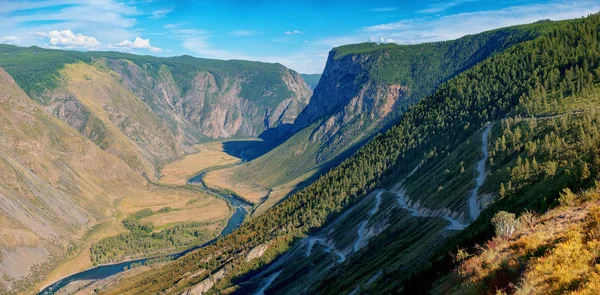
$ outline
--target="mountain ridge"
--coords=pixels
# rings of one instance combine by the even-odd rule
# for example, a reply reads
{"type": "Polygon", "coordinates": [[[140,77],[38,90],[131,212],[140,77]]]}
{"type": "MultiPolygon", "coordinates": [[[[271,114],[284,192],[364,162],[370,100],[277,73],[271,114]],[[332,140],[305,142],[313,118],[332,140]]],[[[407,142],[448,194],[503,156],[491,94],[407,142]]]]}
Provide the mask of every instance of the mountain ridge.
{"type": "MultiPolygon", "coordinates": [[[[321,178],[263,214],[251,220],[214,247],[207,247],[158,269],[147,269],[143,276],[135,276],[102,294],[146,292],[178,293],[200,283],[212,273],[219,273],[219,279],[211,283],[209,293],[260,290],[264,285],[251,279],[287,253],[302,238],[314,233],[323,225],[332,224],[337,217],[344,216],[343,211],[367,198],[374,189],[393,186],[417,167],[424,165],[411,176],[429,181],[428,189],[446,192],[452,199],[467,198],[473,179],[464,164],[463,154],[474,154],[476,160],[479,147],[468,144],[488,121],[494,122],[491,148],[489,162],[495,168],[482,187],[481,196],[491,193],[495,200],[467,229],[448,239],[448,245],[456,245],[457,241],[474,242],[475,236],[490,235],[490,216],[500,208],[547,210],[558,197],[535,186],[538,180],[542,189],[561,190],[565,185],[585,189],[593,185],[597,171],[583,164],[597,152],[578,142],[583,140],[594,146],[597,141],[597,127],[570,138],[582,126],[596,126],[596,113],[591,111],[571,125],[553,122],[535,124],[536,115],[556,111],[551,107],[556,104],[565,108],[597,103],[598,67],[597,33],[600,17],[596,14],[583,19],[543,24],[543,33],[536,38],[518,44],[477,64],[441,85],[435,92],[414,106],[401,117],[400,121],[385,133],[377,136],[339,166],[325,174],[321,178]],[[253,248],[268,243],[269,248],[262,257],[253,261],[245,261],[245,254],[253,248]],[[586,153],[546,153],[559,146],[587,149],[586,153]],[[536,173],[531,173],[532,161],[517,156],[527,154],[545,158],[542,166],[536,162],[536,173]],[[548,146],[541,149],[533,149],[529,141],[547,135],[548,146]],[[550,145],[550,127],[567,137],[550,145]],[[442,177],[432,174],[443,162],[449,164],[442,177]],[[201,268],[206,275],[191,278],[184,273],[201,268]],[[560,159],[560,168],[552,163],[557,155],[567,155],[569,159],[560,159]],[[443,181],[457,179],[458,186],[444,187],[443,181]],[[204,256],[208,262],[197,262],[204,256]],[[466,153],[458,148],[466,145],[466,153]],[[521,116],[533,119],[520,121],[521,116]],[[556,167],[549,170],[539,167],[556,167]],[[496,193],[505,197],[495,197],[496,193]]],[[[448,223],[423,223],[399,209],[395,209],[382,195],[382,201],[389,210],[374,213],[382,223],[391,222],[353,257],[341,259],[339,266],[311,279],[299,289],[309,293],[337,294],[353,292],[357,284],[367,282],[365,292],[380,294],[403,291],[409,294],[426,293],[428,279],[438,277],[435,269],[425,273],[421,277],[411,278],[411,274],[429,265],[428,256],[438,260],[435,250],[445,246],[424,240],[416,243],[415,239],[428,239],[437,232],[429,229],[442,228],[448,223]],[[409,267],[411,261],[421,261],[415,268],[409,267]],[[417,247],[425,252],[412,252],[417,247]]],[[[280,272],[269,278],[265,292],[285,291],[286,279],[294,279],[294,272],[310,276],[319,266],[304,258],[287,265],[293,270],[280,272]]],[[[319,252],[320,261],[335,261],[337,255],[328,241],[328,248],[319,252]]],[[[429,204],[446,200],[428,199],[428,193],[423,192],[410,197],[429,204]]],[[[351,239],[345,230],[334,241],[334,243],[351,239]]],[[[354,233],[357,228],[347,225],[354,233]]]]}

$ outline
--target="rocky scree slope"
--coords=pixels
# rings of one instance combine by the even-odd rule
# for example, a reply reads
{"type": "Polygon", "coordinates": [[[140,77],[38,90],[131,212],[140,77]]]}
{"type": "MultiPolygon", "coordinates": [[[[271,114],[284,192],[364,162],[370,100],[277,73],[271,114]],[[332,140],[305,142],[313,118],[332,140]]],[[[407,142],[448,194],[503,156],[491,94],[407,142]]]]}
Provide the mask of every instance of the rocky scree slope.
{"type": "Polygon", "coordinates": [[[120,157],[131,167],[154,179],[160,167],[190,151],[188,145],[206,139],[238,137],[257,137],[267,130],[282,130],[293,123],[296,117],[307,104],[312,94],[311,90],[297,73],[281,65],[241,61],[226,61],[199,59],[188,56],[164,58],[109,52],[78,52],[42,49],[37,47],[23,48],[7,45],[0,45],[0,64],[31,97],[42,104],[48,112],[60,118],[89,138],[102,148],[120,157]]]}
{"type": "Polygon", "coordinates": [[[107,219],[113,212],[113,203],[128,193],[146,190],[146,181],[118,158],[105,152],[68,125],[49,114],[22,91],[9,74],[0,68],[0,156],[0,242],[0,294],[14,294],[20,291],[35,292],[31,288],[62,261],[68,251],[72,253],[81,250],[77,240],[82,238],[87,230],[107,219]]]}

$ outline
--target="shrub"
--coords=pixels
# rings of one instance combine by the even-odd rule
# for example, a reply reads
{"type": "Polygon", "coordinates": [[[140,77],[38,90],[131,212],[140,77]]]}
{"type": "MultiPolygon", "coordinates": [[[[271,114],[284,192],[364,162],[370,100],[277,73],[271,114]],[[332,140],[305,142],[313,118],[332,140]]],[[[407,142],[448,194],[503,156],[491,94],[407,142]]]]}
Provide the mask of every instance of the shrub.
{"type": "Polygon", "coordinates": [[[519,221],[515,218],[515,214],[504,211],[500,211],[494,215],[491,221],[494,227],[496,235],[500,237],[508,237],[513,236],[514,232],[518,230],[520,226],[519,221]]]}
{"type": "Polygon", "coordinates": [[[561,206],[574,206],[576,205],[577,197],[569,188],[564,188],[562,192],[561,191],[560,196],[558,200],[561,206]]]}
{"type": "Polygon", "coordinates": [[[536,221],[537,221],[537,217],[534,213],[530,211],[525,211],[518,219],[518,221],[521,227],[532,228],[536,221]]]}

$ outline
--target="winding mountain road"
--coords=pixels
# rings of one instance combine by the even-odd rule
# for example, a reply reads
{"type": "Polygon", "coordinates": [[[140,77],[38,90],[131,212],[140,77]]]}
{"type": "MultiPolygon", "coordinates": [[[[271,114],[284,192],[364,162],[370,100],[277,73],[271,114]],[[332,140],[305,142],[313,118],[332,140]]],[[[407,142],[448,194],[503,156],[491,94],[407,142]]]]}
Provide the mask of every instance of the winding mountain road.
{"type": "Polygon", "coordinates": [[[255,295],[264,295],[264,291],[270,286],[279,275],[282,271],[281,269],[280,271],[276,272],[269,276],[265,282],[265,283],[258,291],[253,294],[255,295]]]}
{"type": "Polygon", "coordinates": [[[364,238],[364,232],[369,221],[374,214],[378,212],[381,202],[381,195],[382,195],[384,191],[380,190],[376,193],[375,198],[375,202],[374,207],[370,210],[368,215],[366,219],[360,223],[357,232],[358,237],[353,246],[354,253],[361,249],[361,244],[364,238]]]}
{"type": "Polygon", "coordinates": [[[487,160],[489,155],[488,150],[488,139],[491,127],[491,124],[488,123],[482,135],[482,145],[481,149],[484,155],[483,159],[478,162],[476,168],[478,172],[478,175],[476,179],[476,187],[472,190],[471,195],[468,200],[468,206],[471,219],[473,222],[480,214],[480,209],[477,203],[477,197],[479,188],[483,185],[486,177],[485,168],[485,163],[487,160]]]}
{"type": "MultiPolygon", "coordinates": [[[[488,139],[492,124],[488,123],[485,128],[482,135],[482,144],[481,149],[483,153],[484,157],[477,162],[476,167],[478,174],[476,178],[476,185],[467,201],[467,205],[469,210],[470,219],[467,223],[463,223],[452,217],[447,213],[436,213],[432,210],[417,206],[411,207],[406,200],[407,198],[400,184],[395,193],[397,197],[396,199],[399,207],[409,211],[413,217],[439,217],[448,221],[449,225],[444,230],[462,230],[480,215],[480,209],[477,203],[477,194],[486,177],[485,170],[485,163],[489,157],[488,150],[488,139]]],[[[365,219],[359,225],[357,231],[358,236],[352,247],[352,254],[360,250],[361,245],[364,241],[365,231],[369,221],[379,210],[381,203],[381,197],[385,190],[375,190],[375,203],[365,219]]],[[[333,253],[338,256],[337,263],[341,263],[346,260],[346,256],[323,237],[319,236],[310,236],[305,238],[306,248],[305,257],[311,256],[313,247],[317,244],[324,246],[327,253],[333,253]]],[[[263,295],[265,290],[272,284],[279,274],[283,271],[284,267],[263,280],[263,286],[254,295],[263,295]]],[[[355,206],[347,210],[332,223],[328,226],[329,228],[344,219],[357,207],[355,206]]],[[[281,267],[281,263],[290,258],[288,252],[285,258],[278,260],[279,264],[275,263],[270,269],[281,267]]],[[[420,163],[408,176],[412,175],[421,165],[420,163]]],[[[360,287],[358,287],[353,291],[360,291],[360,287]]]]}

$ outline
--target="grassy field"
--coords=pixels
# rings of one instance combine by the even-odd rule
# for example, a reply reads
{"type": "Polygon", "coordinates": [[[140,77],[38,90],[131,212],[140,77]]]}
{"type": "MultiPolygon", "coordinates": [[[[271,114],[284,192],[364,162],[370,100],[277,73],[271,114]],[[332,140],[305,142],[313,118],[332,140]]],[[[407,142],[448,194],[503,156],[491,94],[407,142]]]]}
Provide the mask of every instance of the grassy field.
{"type": "Polygon", "coordinates": [[[110,220],[99,224],[87,231],[82,233],[76,247],[59,266],[48,275],[46,279],[37,284],[38,287],[46,286],[65,276],[93,267],[90,255],[89,249],[92,244],[105,238],[128,232],[123,226],[121,220],[135,212],[148,208],[154,211],[167,207],[172,207],[172,211],[156,214],[144,219],[154,224],[155,228],[162,229],[181,223],[193,221],[214,221],[214,223],[205,226],[204,228],[212,232],[216,237],[230,216],[228,204],[223,200],[209,196],[201,192],[156,187],[152,187],[148,190],[143,190],[132,194],[117,202],[116,207],[117,209],[110,220]]]}
{"type": "Polygon", "coordinates": [[[193,146],[198,152],[193,154],[189,154],[182,159],[164,166],[161,171],[161,176],[159,180],[162,183],[177,185],[182,185],[186,184],[188,179],[194,176],[200,171],[215,167],[234,164],[240,161],[240,159],[230,155],[224,151],[222,142],[208,142],[210,143],[197,144],[193,146]]]}
{"type": "Polygon", "coordinates": [[[222,188],[230,190],[241,196],[245,199],[253,203],[259,203],[263,197],[264,197],[269,193],[269,189],[254,182],[235,182],[234,177],[235,173],[237,170],[235,166],[230,168],[222,169],[212,171],[206,174],[204,181],[207,186],[214,188],[222,188]]]}

